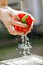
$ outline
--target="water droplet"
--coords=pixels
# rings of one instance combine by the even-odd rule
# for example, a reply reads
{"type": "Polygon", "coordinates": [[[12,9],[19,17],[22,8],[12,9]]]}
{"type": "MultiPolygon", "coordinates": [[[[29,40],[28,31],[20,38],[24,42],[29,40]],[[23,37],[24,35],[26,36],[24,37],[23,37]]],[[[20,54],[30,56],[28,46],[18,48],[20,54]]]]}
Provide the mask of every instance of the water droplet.
{"type": "Polygon", "coordinates": [[[28,37],[23,35],[21,38],[22,38],[22,44],[25,44],[22,46],[24,50],[23,53],[25,56],[27,52],[29,55],[30,53],[30,49],[33,47],[30,45],[29,38],[28,37]],[[26,52],[26,50],[27,50],[27,51],[26,52]]]}

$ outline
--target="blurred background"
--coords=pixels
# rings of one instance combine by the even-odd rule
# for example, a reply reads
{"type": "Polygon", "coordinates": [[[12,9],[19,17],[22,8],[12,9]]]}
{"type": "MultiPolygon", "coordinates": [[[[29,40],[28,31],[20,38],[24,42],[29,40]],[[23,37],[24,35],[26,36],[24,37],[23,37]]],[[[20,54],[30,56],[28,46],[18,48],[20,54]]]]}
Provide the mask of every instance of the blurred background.
{"type": "MultiPolygon", "coordinates": [[[[27,34],[28,37],[29,37],[30,40],[30,43],[32,43],[32,48],[31,51],[33,54],[36,54],[41,56],[43,56],[43,0],[23,0],[21,1],[21,0],[8,0],[8,5],[14,9],[16,9],[16,10],[22,10],[29,13],[35,17],[36,20],[36,23],[34,25],[32,30],[31,33],[27,34]],[[21,7],[22,4],[22,7],[21,7]],[[22,8],[23,7],[23,8],[22,8]]],[[[16,35],[16,36],[10,35],[7,30],[6,28],[0,19],[0,60],[10,59],[10,58],[16,58],[16,57],[19,57],[22,56],[22,53],[20,54],[19,52],[21,52],[22,50],[18,49],[17,46],[18,46],[18,43],[21,43],[21,36],[16,35]]]]}

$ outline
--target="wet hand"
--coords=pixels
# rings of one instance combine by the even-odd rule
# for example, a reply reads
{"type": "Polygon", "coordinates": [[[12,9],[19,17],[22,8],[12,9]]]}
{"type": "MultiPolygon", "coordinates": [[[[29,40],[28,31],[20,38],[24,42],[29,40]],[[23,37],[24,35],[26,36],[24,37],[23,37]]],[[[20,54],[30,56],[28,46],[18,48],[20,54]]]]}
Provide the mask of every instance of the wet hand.
{"type": "MultiPolygon", "coordinates": [[[[26,27],[27,25],[19,22],[19,23],[12,19],[10,15],[11,14],[13,16],[18,14],[19,13],[23,13],[28,14],[28,13],[22,11],[18,11],[11,8],[7,6],[6,6],[2,8],[0,8],[0,21],[1,19],[3,23],[7,29],[10,34],[15,35],[23,35],[25,33],[21,32],[17,32],[14,27],[13,25],[15,24],[15,25],[23,27],[23,26],[26,27]]],[[[32,27],[32,25],[28,31],[27,31],[25,35],[26,35],[31,31],[32,27]]],[[[33,17],[34,21],[36,20],[34,19],[33,17]]],[[[29,14],[29,15],[30,15],[31,14],[29,14]]]]}

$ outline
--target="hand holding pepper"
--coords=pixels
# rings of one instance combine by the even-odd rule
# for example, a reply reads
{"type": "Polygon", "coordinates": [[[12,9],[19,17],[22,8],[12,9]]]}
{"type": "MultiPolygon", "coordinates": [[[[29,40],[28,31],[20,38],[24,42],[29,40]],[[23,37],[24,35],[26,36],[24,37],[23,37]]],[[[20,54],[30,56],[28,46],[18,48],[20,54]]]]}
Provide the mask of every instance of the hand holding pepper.
{"type": "Polygon", "coordinates": [[[5,26],[7,28],[10,34],[12,34],[12,35],[22,35],[25,34],[25,35],[28,34],[31,30],[32,29],[32,26],[35,20],[30,14],[22,11],[18,11],[11,8],[7,6],[4,6],[3,8],[0,8],[0,20],[2,20],[3,23],[5,26]],[[25,16],[23,16],[23,14],[28,15],[28,17],[25,16]],[[20,20],[15,20],[16,19],[19,18],[20,20]],[[20,17],[22,17],[22,21],[20,17]],[[26,21],[26,24],[24,23],[26,21]],[[29,27],[29,25],[31,26],[29,27]],[[26,32],[26,33],[23,33],[26,32]],[[16,16],[17,16],[17,17],[16,16]],[[27,29],[28,28],[28,29],[27,29]],[[18,30],[19,30],[19,31],[18,30]],[[26,31],[27,30],[27,31],[26,31]]]}

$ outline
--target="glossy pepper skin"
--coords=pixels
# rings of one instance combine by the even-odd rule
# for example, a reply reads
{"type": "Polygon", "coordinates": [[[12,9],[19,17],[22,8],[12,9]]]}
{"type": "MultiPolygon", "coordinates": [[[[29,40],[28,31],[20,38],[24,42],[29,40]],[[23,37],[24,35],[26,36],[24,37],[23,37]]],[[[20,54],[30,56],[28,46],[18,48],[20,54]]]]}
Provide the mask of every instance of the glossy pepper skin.
{"type": "Polygon", "coordinates": [[[23,27],[15,25],[14,26],[15,30],[19,32],[24,32],[24,34],[30,29],[27,27],[23,27]]]}
{"type": "Polygon", "coordinates": [[[18,26],[14,24],[14,27],[17,32],[23,32],[25,34],[29,29],[30,28],[33,21],[31,17],[32,16],[27,15],[23,13],[20,13],[14,16],[10,16],[12,17],[14,21],[24,23],[22,24],[27,24],[28,26],[29,27],[24,27],[18,26]]]}
{"type": "Polygon", "coordinates": [[[20,20],[27,14],[20,13],[17,15],[20,19],[20,20]]]}
{"type": "Polygon", "coordinates": [[[26,19],[26,22],[29,27],[31,26],[33,20],[32,19],[29,15],[26,19]]]}
{"type": "Polygon", "coordinates": [[[32,18],[28,15],[21,13],[17,15],[20,19],[22,23],[26,24],[30,27],[32,23],[32,18]]]}

